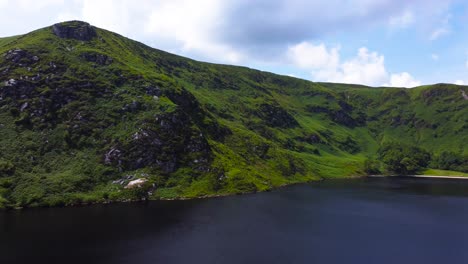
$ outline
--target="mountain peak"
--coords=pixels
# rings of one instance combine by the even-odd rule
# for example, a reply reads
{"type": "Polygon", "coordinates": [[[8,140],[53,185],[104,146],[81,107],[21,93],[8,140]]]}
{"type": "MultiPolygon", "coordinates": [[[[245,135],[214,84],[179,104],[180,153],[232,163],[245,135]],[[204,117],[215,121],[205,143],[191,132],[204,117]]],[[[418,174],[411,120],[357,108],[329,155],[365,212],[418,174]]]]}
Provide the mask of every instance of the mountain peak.
{"type": "Polygon", "coordinates": [[[84,41],[88,41],[92,39],[97,36],[96,29],[87,22],[79,21],[66,21],[68,22],[63,22],[55,24],[52,27],[53,33],[60,38],[75,39],[84,41]]]}

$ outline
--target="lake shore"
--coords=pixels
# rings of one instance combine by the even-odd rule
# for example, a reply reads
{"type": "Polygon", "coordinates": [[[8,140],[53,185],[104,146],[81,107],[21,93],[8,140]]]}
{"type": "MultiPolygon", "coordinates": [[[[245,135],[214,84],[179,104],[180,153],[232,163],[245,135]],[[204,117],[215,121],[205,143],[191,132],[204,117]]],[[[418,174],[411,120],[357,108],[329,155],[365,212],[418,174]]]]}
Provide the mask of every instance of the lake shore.
{"type": "Polygon", "coordinates": [[[461,179],[468,180],[468,177],[464,176],[450,176],[432,175],[368,175],[367,177],[377,178],[390,177],[402,177],[421,178],[427,178],[446,179],[461,179]]]}

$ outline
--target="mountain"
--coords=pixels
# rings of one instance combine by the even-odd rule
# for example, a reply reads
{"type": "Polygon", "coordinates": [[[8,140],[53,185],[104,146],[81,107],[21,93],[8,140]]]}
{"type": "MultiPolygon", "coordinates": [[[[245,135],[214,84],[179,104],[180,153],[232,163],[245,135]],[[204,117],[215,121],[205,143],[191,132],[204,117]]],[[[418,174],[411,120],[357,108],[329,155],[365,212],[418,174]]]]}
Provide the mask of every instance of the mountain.
{"type": "Polygon", "coordinates": [[[80,21],[72,21],[58,24],[23,35],[0,39],[0,207],[52,206],[127,200],[185,198],[262,191],[286,184],[322,179],[365,175],[367,161],[373,161],[380,169],[381,146],[393,142],[421,148],[435,156],[445,157],[445,152],[465,158],[468,153],[468,87],[445,84],[423,86],[412,89],[394,88],[376,88],[354,85],[312,82],[241,67],[200,62],[161,51],[80,21]]]}

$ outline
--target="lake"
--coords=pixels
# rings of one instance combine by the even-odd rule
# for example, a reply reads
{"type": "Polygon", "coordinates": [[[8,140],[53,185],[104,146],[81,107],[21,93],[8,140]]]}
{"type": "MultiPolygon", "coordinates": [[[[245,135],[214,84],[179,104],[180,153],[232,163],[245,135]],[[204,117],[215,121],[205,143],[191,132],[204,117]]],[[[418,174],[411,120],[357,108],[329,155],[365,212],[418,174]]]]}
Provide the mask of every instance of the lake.
{"type": "Polygon", "coordinates": [[[206,199],[101,205],[73,208],[42,208],[0,212],[0,263],[113,263],[320,263],[468,263],[468,181],[461,180],[397,178],[393,177],[322,181],[315,183],[291,186],[264,193],[206,199]]]}

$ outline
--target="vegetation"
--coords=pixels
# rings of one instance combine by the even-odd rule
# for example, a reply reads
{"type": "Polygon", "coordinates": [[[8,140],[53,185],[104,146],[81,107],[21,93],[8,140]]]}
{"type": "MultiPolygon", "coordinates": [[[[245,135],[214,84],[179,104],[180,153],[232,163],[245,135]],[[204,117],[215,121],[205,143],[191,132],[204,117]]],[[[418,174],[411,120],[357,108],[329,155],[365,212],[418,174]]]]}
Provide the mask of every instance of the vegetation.
{"type": "Polygon", "coordinates": [[[466,171],[468,132],[468,105],[461,92],[468,92],[468,87],[445,84],[418,87],[413,89],[377,88],[342,84],[316,83],[241,67],[203,63],[157,50],[105,30],[92,27],[82,22],[73,21],[62,24],[58,27],[48,27],[20,36],[0,40],[0,207],[53,206],[113,201],[194,197],[261,191],[282,185],[319,179],[391,172],[400,174],[417,173],[426,167],[466,171]],[[136,188],[125,188],[129,183],[140,178],[145,183],[136,188]]]}
{"type": "Polygon", "coordinates": [[[387,172],[400,175],[404,175],[415,174],[421,171],[427,167],[429,162],[431,158],[430,153],[418,147],[413,146],[409,146],[403,145],[399,143],[388,143],[383,145],[379,152],[379,156],[385,166],[387,172]]]}
{"type": "Polygon", "coordinates": [[[457,171],[464,172],[468,172],[468,155],[464,154],[457,153],[449,151],[443,151],[432,159],[431,167],[440,169],[445,170],[457,171]]]}
{"type": "Polygon", "coordinates": [[[423,172],[423,175],[442,176],[453,176],[468,177],[468,173],[466,173],[455,171],[444,170],[432,169],[428,169],[423,172]]]}

